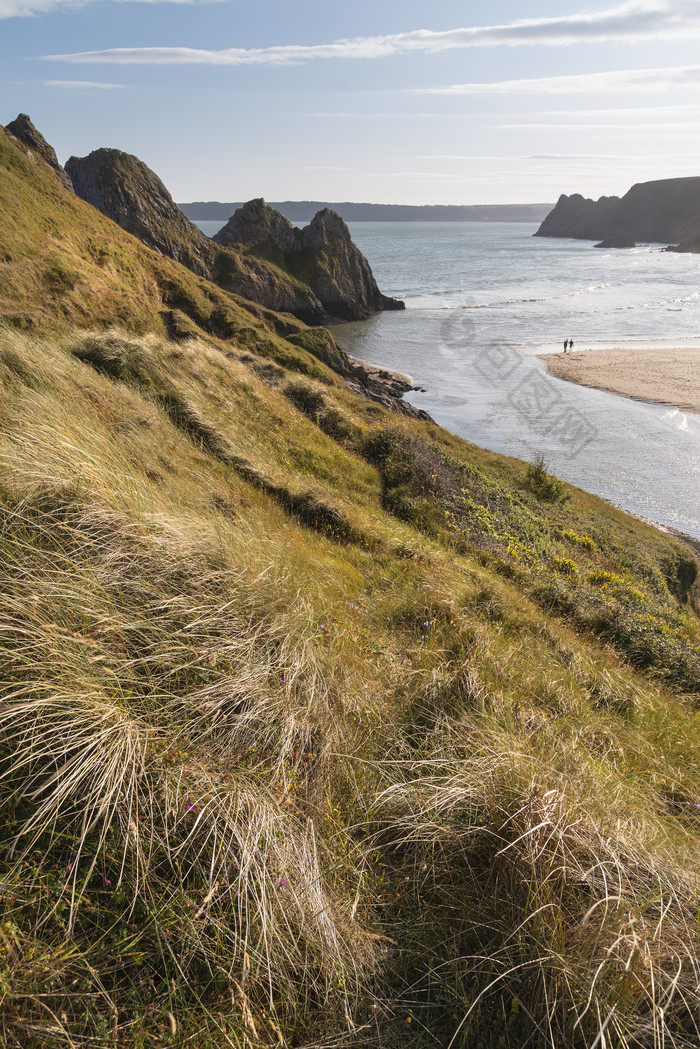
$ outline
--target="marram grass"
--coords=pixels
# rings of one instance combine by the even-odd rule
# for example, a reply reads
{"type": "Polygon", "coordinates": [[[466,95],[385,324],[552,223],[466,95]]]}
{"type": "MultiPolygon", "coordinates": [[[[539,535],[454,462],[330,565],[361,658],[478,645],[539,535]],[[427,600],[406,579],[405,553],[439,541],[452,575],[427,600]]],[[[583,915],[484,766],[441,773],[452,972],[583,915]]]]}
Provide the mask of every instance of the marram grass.
{"type": "Polygon", "coordinates": [[[356,398],[319,364],[319,378],[267,365],[247,349],[210,340],[179,343],[115,331],[32,338],[5,330],[0,336],[0,802],[4,831],[0,856],[0,1038],[7,1047],[292,1046],[446,1046],[487,1049],[696,1046],[698,1041],[700,754],[696,562],[686,546],[566,485],[554,501],[534,489],[525,464],[484,453],[433,426],[403,419],[356,398]]]}

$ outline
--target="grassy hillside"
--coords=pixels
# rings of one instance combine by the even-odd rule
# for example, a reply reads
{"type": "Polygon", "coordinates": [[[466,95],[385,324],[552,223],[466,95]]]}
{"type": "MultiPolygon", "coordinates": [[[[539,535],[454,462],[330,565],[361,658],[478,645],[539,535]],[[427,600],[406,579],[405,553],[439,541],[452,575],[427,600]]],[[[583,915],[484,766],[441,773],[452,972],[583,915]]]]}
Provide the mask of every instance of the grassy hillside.
{"type": "Polygon", "coordinates": [[[154,332],[181,339],[202,332],[224,337],[254,338],[256,332],[282,331],[288,334],[304,330],[306,326],[290,315],[276,314],[225,290],[151,249],[62,186],[45,163],[35,160],[0,126],[0,322],[15,329],[30,331],[64,330],[72,325],[105,327],[116,323],[132,333],[154,332]]]}
{"type": "Polygon", "coordinates": [[[698,1045],[698,846],[700,842],[700,623],[697,616],[697,564],[688,547],[532,466],[483,452],[433,425],[400,417],[354,396],[336,375],[294,343],[217,290],[147,250],[58,187],[50,199],[41,170],[2,154],[3,268],[0,349],[0,726],[0,803],[5,832],[0,851],[0,1032],[10,1047],[291,1046],[587,1047],[612,1046],[698,1045]],[[195,301],[230,310],[231,328],[215,335],[209,320],[164,324],[161,280],[195,301]],[[51,255],[80,274],[70,288],[45,282],[51,255]],[[98,264],[85,247],[91,240],[108,254],[98,264]]]}

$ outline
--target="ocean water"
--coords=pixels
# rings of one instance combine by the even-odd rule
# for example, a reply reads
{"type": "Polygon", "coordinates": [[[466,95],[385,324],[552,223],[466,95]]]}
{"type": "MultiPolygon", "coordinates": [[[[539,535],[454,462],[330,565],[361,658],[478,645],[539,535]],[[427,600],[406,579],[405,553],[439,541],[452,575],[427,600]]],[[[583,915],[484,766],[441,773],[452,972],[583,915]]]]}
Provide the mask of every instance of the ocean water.
{"type": "Polygon", "coordinates": [[[221,229],[226,224],[226,220],[199,220],[194,223],[199,229],[209,237],[211,237],[221,229]]]}
{"type": "Polygon", "coordinates": [[[564,338],[573,338],[576,349],[623,347],[636,349],[643,369],[645,350],[663,346],[700,347],[700,256],[664,253],[654,244],[630,250],[595,249],[590,242],[531,237],[535,227],[524,224],[444,223],[353,223],[351,235],[370,262],[381,290],[406,300],[407,311],[380,314],[365,322],[336,326],[336,337],[350,353],[365,360],[410,374],[423,391],[407,397],[448,429],[483,447],[530,461],[541,453],[556,474],[627,509],[700,538],[700,416],[580,387],[551,377],[536,355],[561,349],[564,338]]]}

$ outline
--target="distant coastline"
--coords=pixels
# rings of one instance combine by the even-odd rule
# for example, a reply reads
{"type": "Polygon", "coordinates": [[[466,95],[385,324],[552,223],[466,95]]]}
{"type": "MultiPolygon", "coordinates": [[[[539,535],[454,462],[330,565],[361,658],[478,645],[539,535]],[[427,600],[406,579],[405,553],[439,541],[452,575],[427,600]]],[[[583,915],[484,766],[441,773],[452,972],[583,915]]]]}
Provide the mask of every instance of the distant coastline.
{"type": "MultiPolygon", "coordinates": [[[[509,205],[411,205],[310,201],[284,201],[280,202],[269,202],[271,207],[282,212],[291,222],[309,222],[318,211],[327,208],[334,210],[347,222],[360,221],[485,222],[542,222],[555,205],[544,203],[509,205]]],[[[192,221],[225,221],[241,206],[242,202],[199,201],[177,204],[192,221]]]]}

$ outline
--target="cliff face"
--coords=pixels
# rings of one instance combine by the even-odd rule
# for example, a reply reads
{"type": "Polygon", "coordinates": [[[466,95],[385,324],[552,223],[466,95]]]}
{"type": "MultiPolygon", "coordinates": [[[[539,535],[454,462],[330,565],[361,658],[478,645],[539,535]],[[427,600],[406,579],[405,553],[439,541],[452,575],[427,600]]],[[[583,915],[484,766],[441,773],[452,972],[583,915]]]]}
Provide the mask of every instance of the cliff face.
{"type": "Polygon", "coordinates": [[[334,211],[324,209],[316,214],[309,225],[302,230],[303,245],[302,254],[311,286],[322,301],[331,303],[333,311],[349,320],[353,309],[359,307],[366,317],[379,310],[402,310],[406,307],[402,301],[385,296],[380,292],[367,261],[354,244],[344,220],[334,211]]]}
{"type": "Polygon", "coordinates": [[[632,246],[637,242],[679,243],[679,250],[697,251],[700,246],[700,177],[690,177],[652,181],[634,185],[622,198],[604,197],[597,201],[586,200],[579,195],[562,196],[554,209],[542,224],[535,235],[601,240],[604,247],[621,247],[632,246]]]}
{"type": "Polygon", "coordinates": [[[602,197],[596,201],[577,194],[568,195],[562,194],[551,213],[545,219],[534,236],[561,237],[580,239],[598,239],[605,236],[606,222],[611,211],[621,200],[617,197],[602,197]]]}
{"type": "Polygon", "coordinates": [[[403,306],[381,295],[366,260],[354,246],[343,221],[320,220],[308,236],[297,237],[298,232],[285,217],[261,201],[254,201],[240,209],[215,241],[205,236],[177,206],[162,181],[137,157],[112,149],[99,149],[83,158],[71,157],[66,166],[76,193],[153,249],[177,261],[221,287],[272,310],[291,313],[310,324],[363,319],[378,310],[403,306]]]}
{"type": "Polygon", "coordinates": [[[182,263],[199,275],[207,275],[211,267],[212,253],[205,237],[177,206],[162,181],[138,158],[115,149],[99,149],[82,158],[71,156],[66,165],[76,193],[148,246],[182,263]]]}
{"type": "Polygon", "coordinates": [[[307,227],[298,230],[284,215],[259,198],[238,209],[223,228],[213,238],[218,244],[238,246],[254,257],[270,258],[307,284],[332,316],[341,320],[363,319],[380,310],[405,308],[403,302],[383,295],[379,290],[367,261],[352,240],[347,225],[338,214],[328,209],[318,212],[307,227]]]}
{"type": "Polygon", "coordinates": [[[35,160],[37,155],[50,167],[61,184],[68,190],[73,190],[71,179],[59,163],[54,149],[45,139],[41,133],[36,129],[31,120],[26,114],[20,113],[17,118],[6,126],[7,131],[28,148],[28,154],[35,160]]]}
{"type": "Polygon", "coordinates": [[[99,149],[83,158],[71,157],[66,166],[71,176],[77,194],[149,247],[185,266],[197,275],[206,277],[223,288],[272,310],[292,313],[312,323],[321,323],[325,318],[323,306],[310,290],[277,274],[268,266],[245,261],[236,250],[217,246],[197,228],[176,205],[164,184],[150,168],[136,157],[114,149],[99,149]]]}
{"type": "Polygon", "coordinates": [[[231,216],[225,226],[214,235],[212,239],[219,244],[245,247],[258,246],[266,246],[284,257],[302,247],[302,231],[293,225],[287,217],[273,208],[263,198],[256,198],[240,206],[231,216]]]}

